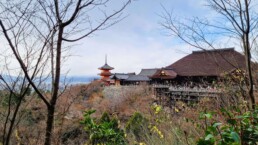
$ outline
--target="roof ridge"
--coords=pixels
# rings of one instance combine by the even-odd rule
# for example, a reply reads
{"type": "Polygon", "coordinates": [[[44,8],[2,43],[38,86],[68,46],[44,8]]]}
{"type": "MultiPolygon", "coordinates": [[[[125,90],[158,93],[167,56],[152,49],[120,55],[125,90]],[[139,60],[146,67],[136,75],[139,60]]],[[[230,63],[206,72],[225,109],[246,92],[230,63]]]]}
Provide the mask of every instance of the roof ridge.
{"type": "Polygon", "coordinates": [[[230,47],[228,48],[221,48],[217,49],[205,50],[207,49],[202,50],[192,51],[192,53],[201,53],[210,52],[214,52],[227,51],[232,51],[233,50],[234,51],[235,50],[234,47],[230,47]]]}
{"type": "Polygon", "coordinates": [[[130,72],[132,73],[115,73],[113,74],[122,75],[128,75],[135,74],[135,72],[130,72]]]}
{"type": "Polygon", "coordinates": [[[150,70],[157,69],[161,69],[159,68],[142,68],[142,70],[150,70]]]}

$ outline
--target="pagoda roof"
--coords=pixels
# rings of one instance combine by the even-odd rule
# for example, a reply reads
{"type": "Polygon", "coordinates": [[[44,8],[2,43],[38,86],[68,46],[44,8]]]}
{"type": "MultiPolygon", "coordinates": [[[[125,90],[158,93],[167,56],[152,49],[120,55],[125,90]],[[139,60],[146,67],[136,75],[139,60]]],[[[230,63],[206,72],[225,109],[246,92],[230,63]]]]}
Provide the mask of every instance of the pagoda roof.
{"type": "Polygon", "coordinates": [[[228,48],[224,49],[209,50],[199,51],[195,51],[172,64],[166,67],[171,69],[177,73],[177,75],[182,76],[221,76],[223,73],[228,72],[237,68],[244,69],[245,69],[245,56],[240,53],[234,50],[234,48],[228,48]]]}
{"type": "Polygon", "coordinates": [[[106,63],[101,67],[98,68],[101,70],[110,70],[114,69],[114,68],[110,66],[106,63]]]}
{"type": "Polygon", "coordinates": [[[97,75],[104,76],[109,76],[114,75],[110,72],[102,72],[97,75]]]}

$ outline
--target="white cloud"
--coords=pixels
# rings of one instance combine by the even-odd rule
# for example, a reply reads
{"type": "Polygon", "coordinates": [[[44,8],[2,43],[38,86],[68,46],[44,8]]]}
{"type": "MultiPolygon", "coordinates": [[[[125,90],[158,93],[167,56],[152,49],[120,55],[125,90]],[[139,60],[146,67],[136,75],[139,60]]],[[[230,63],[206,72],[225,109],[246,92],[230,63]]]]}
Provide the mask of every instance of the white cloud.
{"type": "Polygon", "coordinates": [[[124,14],[130,14],[125,20],[103,31],[98,32],[93,36],[77,43],[81,45],[74,46],[71,50],[72,57],[69,58],[63,65],[63,73],[69,70],[69,75],[96,75],[100,72],[97,68],[104,64],[105,54],[108,54],[108,63],[116,69],[112,72],[134,72],[138,73],[142,68],[157,68],[167,66],[186,55],[191,53],[192,49],[190,49],[188,45],[176,42],[174,38],[165,36],[161,34],[160,26],[158,23],[160,19],[159,15],[162,11],[161,4],[168,8],[174,9],[180,16],[182,11],[184,15],[188,15],[190,16],[202,13],[206,15],[209,12],[203,13],[206,9],[202,7],[202,1],[190,0],[183,1],[171,0],[159,0],[155,1],[141,0],[142,1],[137,1],[128,7],[124,14]]]}
{"type": "Polygon", "coordinates": [[[191,49],[185,44],[174,43],[173,37],[168,37],[161,34],[160,26],[157,21],[161,18],[157,14],[162,11],[160,3],[170,4],[174,3],[170,1],[157,1],[150,3],[145,3],[140,1],[132,6],[126,11],[130,14],[125,20],[104,31],[98,32],[96,36],[81,41],[82,45],[72,49],[72,53],[80,56],[70,58],[64,68],[64,70],[70,69],[70,75],[95,75],[99,73],[98,67],[102,66],[104,64],[105,54],[108,54],[108,63],[116,69],[112,72],[134,72],[138,73],[142,68],[158,68],[167,66],[184,56],[190,53],[191,49]],[[146,4],[144,5],[136,5],[136,4],[146,4]]]}
{"type": "MultiPolygon", "coordinates": [[[[115,68],[114,72],[134,72],[138,73],[142,68],[157,68],[166,66],[174,62],[187,54],[181,52],[188,52],[192,51],[185,45],[180,45],[168,46],[162,41],[155,41],[155,38],[149,37],[143,38],[139,41],[136,37],[125,38],[120,38],[119,41],[114,41],[94,39],[88,39],[81,47],[75,48],[74,53],[81,56],[70,58],[66,65],[66,69],[70,68],[70,75],[95,75],[100,72],[97,68],[104,64],[105,54],[108,54],[108,64],[115,68]]],[[[165,39],[167,37],[161,36],[165,39]]]]}

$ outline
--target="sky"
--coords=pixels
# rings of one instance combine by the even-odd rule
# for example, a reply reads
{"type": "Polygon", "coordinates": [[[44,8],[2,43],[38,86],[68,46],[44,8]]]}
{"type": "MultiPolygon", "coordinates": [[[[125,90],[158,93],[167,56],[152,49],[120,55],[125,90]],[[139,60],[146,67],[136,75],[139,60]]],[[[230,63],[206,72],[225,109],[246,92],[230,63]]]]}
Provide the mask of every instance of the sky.
{"type": "MultiPolygon", "coordinates": [[[[132,3],[126,7],[121,16],[126,16],[123,20],[104,30],[97,31],[92,35],[74,43],[70,43],[70,48],[68,52],[69,58],[62,62],[62,68],[61,75],[76,76],[81,76],[96,77],[101,71],[97,69],[105,64],[105,57],[107,54],[108,64],[115,68],[111,73],[130,73],[135,72],[137,75],[143,68],[159,68],[168,66],[185,56],[192,53],[197,48],[194,48],[181,41],[178,37],[168,35],[168,31],[161,26],[163,20],[161,16],[165,10],[173,12],[173,15],[180,20],[196,17],[201,18],[206,18],[211,21],[223,22],[217,14],[204,4],[206,0],[132,0],[132,3]]],[[[16,60],[15,60],[7,42],[3,37],[0,37],[0,55],[5,56],[0,58],[0,67],[7,66],[6,70],[11,70],[11,75],[17,75],[20,70],[20,66],[16,60]]],[[[238,52],[239,41],[232,41],[225,36],[220,36],[215,38],[216,45],[215,46],[219,48],[234,47],[238,52]]],[[[127,0],[113,0],[111,4],[106,6],[107,12],[111,12],[121,7],[121,2],[127,0]]],[[[98,9],[95,11],[89,11],[94,20],[100,20],[100,15],[98,9]]],[[[44,66],[43,74],[48,72],[48,65],[44,66]]],[[[38,49],[34,47],[33,43],[32,45],[36,55],[38,49]]],[[[63,56],[67,56],[67,53],[63,53],[63,56]]],[[[5,68],[2,73],[6,73],[5,68]]],[[[29,54],[24,53],[25,57],[29,54]]],[[[31,39],[25,39],[29,42],[31,39]]],[[[29,58],[33,60],[34,56],[29,58]]],[[[33,62],[29,65],[33,66],[33,62]]]]}
{"type": "Polygon", "coordinates": [[[166,35],[166,32],[159,23],[163,20],[160,16],[164,11],[163,7],[181,17],[187,17],[205,15],[210,15],[207,11],[207,7],[205,7],[202,0],[146,0],[138,0],[133,2],[124,10],[123,15],[127,17],[120,22],[105,30],[96,32],[93,36],[82,40],[70,50],[71,56],[65,63],[63,70],[69,72],[68,75],[77,76],[95,76],[100,72],[98,68],[105,64],[105,56],[107,54],[108,64],[116,69],[111,71],[114,73],[123,73],[134,72],[139,73],[142,68],[159,68],[167,66],[185,56],[193,51],[193,48],[180,41],[176,37],[166,35]]]}

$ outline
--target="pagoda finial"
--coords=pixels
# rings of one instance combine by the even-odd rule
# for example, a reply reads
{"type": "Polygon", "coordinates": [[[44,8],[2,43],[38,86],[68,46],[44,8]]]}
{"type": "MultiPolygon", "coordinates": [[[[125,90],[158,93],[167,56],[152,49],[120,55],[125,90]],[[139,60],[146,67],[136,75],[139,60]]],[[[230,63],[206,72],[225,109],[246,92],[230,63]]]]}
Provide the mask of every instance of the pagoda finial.
{"type": "Polygon", "coordinates": [[[107,64],[107,53],[105,56],[105,64],[107,64]]]}

